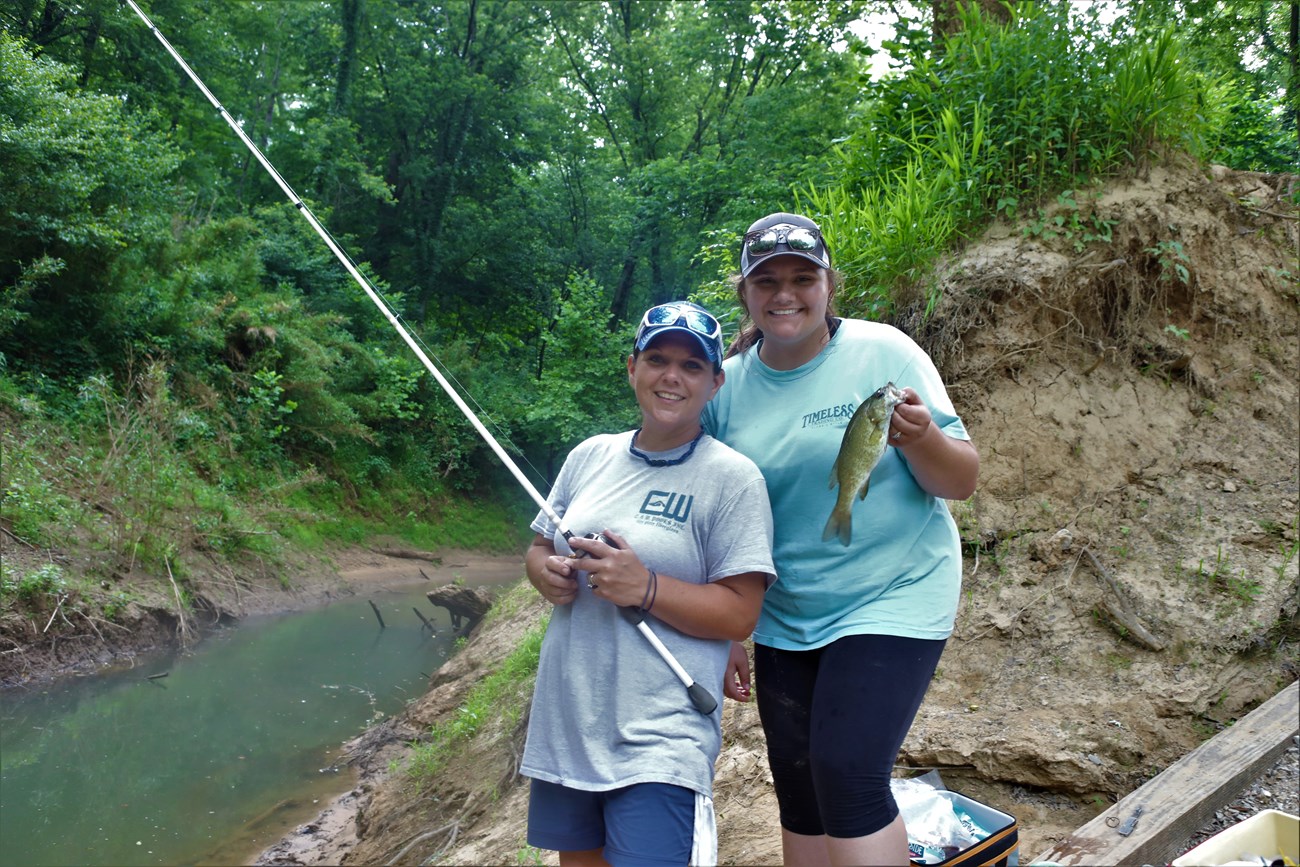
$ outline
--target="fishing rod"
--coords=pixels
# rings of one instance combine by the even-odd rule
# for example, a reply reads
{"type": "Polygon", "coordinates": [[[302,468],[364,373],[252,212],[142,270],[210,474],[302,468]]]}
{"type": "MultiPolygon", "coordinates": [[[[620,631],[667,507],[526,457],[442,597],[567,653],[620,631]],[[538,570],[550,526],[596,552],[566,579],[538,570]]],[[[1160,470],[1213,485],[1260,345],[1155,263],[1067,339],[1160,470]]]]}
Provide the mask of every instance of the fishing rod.
{"type": "MultiPolygon", "coordinates": [[[[373,287],[287,182],[134,0],[125,0],[191,80],[195,84],[327,246],[472,425],[486,443],[567,541],[574,537],[573,533],[430,359],[373,287]]],[[[626,618],[633,623],[685,686],[692,703],[701,713],[710,714],[718,706],[715,698],[702,686],[694,681],[650,628],[640,610],[621,608],[626,618]]]]}

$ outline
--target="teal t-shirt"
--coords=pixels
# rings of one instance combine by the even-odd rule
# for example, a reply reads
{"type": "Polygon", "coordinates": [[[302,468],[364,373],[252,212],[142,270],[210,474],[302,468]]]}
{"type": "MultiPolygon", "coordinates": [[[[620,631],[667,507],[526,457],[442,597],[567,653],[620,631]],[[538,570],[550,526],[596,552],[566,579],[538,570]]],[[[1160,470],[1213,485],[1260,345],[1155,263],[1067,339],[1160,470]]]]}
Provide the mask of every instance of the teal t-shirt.
{"type": "Polygon", "coordinates": [[[867,498],[853,501],[851,545],[821,538],[838,493],[828,485],[845,429],[856,407],[886,382],[917,390],[943,434],[963,440],[970,439],[933,364],[925,352],[900,330],[884,324],[845,318],[823,351],[806,365],[785,372],[772,369],[759,360],[757,345],[725,362],[726,382],[702,415],[706,430],[755,462],[765,478],[774,518],[774,561],[779,581],[768,590],[753,641],[780,649],[814,649],[851,634],[882,634],[940,640],[950,636],[959,597],[962,564],[958,531],[945,502],[926,493],[915,481],[901,452],[889,446],[872,474],[867,498]]]}

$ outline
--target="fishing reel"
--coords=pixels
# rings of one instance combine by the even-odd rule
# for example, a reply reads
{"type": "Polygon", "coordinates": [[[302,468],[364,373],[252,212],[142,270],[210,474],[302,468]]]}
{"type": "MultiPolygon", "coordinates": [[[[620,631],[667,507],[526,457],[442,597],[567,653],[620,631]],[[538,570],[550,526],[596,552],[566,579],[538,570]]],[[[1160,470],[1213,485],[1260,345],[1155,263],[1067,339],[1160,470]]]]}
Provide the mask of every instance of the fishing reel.
{"type": "MultiPolygon", "coordinates": [[[[611,540],[600,533],[593,532],[585,534],[579,538],[601,542],[615,548],[619,547],[611,540]]],[[[593,556],[589,551],[574,548],[571,559],[583,559],[593,556]]]]}
{"type": "MultiPolygon", "coordinates": [[[[618,548],[612,541],[600,533],[593,532],[585,534],[580,538],[602,542],[613,547],[618,548]]],[[[589,558],[593,556],[590,552],[584,550],[573,548],[573,553],[570,559],[579,560],[589,558]]],[[[589,579],[587,583],[588,588],[593,590],[597,589],[597,585],[589,579]]]]}

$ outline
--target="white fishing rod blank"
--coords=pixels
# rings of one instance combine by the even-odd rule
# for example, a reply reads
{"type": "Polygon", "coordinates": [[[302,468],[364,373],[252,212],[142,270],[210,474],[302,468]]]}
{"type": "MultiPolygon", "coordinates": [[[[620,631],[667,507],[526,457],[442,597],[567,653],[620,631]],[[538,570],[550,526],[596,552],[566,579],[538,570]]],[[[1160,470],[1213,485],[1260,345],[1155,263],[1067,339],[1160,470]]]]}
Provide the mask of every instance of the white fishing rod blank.
{"type": "MultiPolygon", "coordinates": [[[[134,0],[125,0],[235,133],[392,326],[518,482],[567,540],[574,535],[505,450],[434,364],[369,282],[361,273],[272,164],[175,49],[134,0]]],[[[708,714],[716,708],[716,700],[689,676],[649,627],[638,609],[633,619],[638,629],[665,661],[686,687],[692,702],[700,712],[708,714]]]]}

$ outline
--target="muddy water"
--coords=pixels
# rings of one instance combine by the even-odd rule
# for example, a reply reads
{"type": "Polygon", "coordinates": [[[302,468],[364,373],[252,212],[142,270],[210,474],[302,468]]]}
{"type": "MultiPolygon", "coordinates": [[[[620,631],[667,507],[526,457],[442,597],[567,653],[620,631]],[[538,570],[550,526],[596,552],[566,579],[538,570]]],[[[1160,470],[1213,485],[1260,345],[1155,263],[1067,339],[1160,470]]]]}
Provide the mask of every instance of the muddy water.
{"type": "Polygon", "coordinates": [[[189,654],[137,660],[134,669],[85,678],[39,690],[11,691],[0,697],[0,865],[134,865],[223,863],[274,842],[284,833],[284,814],[309,814],[314,803],[349,788],[346,772],[338,767],[338,747],[369,724],[421,694],[428,677],[454,648],[448,613],[426,601],[427,581],[406,587],[372,593],[309,612],[253,619],[202,643],[189,654]],[[434,636],[423,626],[413,607],[438,627],[434,636]],[[387,627],[381,630],[370,600],[377,606],[387,627]]]}

